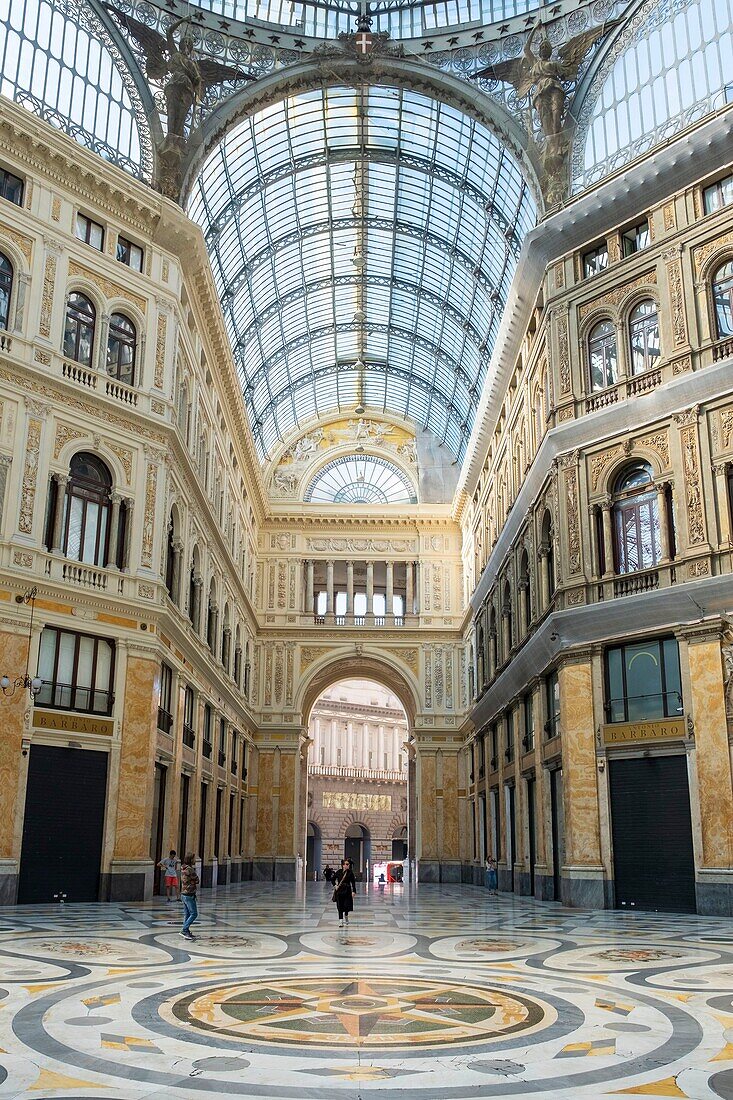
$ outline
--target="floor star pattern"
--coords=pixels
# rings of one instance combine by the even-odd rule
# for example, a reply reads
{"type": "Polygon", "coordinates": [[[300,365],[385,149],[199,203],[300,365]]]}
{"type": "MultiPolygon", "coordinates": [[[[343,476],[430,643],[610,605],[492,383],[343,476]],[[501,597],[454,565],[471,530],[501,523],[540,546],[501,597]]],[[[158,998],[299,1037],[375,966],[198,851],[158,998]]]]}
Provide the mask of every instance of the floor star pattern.
{"type": "Polygon", "coordinates": [[[127,1100],[233,1096],[307,1100],[430,1100],[531,1096],[546,1100],[648,1096],[733,1100],[733,924],[710,917],[579,911],[505,895],[494,898],[475,886],[434,886],[360,889],[350,926],[340,929],[325,885],[313,882],[305,889],[285,884],[245,884],[203,893],[195,943],[179,937],[180,907],[158,900],[149,904],[4,908],[0,913],[0,1098],[127,1100]]]}

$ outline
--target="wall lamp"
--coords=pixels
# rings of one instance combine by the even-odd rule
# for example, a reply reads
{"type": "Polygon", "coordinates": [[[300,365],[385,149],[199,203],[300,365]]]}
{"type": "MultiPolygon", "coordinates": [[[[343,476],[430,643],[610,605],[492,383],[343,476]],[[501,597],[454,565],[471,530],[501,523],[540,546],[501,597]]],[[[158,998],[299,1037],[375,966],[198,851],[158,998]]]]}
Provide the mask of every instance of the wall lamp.
{"type": "Polygon", "coordinates": [[[33,698],[42,686],[42,680],[38,677],[30,678],[29,671],[30,648],[32,635],[35,602],[38,587],[34,586],[21,595],[15,597],[17,604],[30,604],[31,610],[28,632],[28,642],[25,673],[12,679],[7,675],[0,676],[0,688],[4,696],[12,697],[18,688],[27,688],[33,698]]]}

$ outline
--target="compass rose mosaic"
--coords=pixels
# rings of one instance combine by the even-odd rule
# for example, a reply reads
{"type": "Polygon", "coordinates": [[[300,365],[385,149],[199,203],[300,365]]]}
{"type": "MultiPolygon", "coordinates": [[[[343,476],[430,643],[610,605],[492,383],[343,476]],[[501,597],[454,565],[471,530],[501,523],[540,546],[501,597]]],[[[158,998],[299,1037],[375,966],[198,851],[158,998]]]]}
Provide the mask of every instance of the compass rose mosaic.
{"type": "Polygon", "coordinates": [[[311,978],[238,983],[189,994],[161,1006],[162,1015],[172,1022],[254,1042],[316,1046],[374,1048],[472,1043],[529,1033],[553,1023],[557,1017],[554,1008],[542,1001],[506,990],[443,982],[378,977],[354,979],[347,977],[311,978]]]}

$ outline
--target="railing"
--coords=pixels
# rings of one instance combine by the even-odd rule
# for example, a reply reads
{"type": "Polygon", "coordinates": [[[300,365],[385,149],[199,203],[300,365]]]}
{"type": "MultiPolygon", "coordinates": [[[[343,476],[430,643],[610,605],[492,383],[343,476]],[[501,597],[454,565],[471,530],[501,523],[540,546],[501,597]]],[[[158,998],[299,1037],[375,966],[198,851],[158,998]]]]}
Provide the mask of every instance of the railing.
{"type": "Polygon", "coordinates": [[[90,687],[45,680],[42,680],[41,686],[34,699],[36,705],[53,709],[58,709],[90,714],[109,716],[112,712],[114,701],[114,694],[107,690],[102,690],[90,687]]]}
{"type": "Polygon", "coordinates": [[[619,398],[619,394],[618,385],[594,394],[586,399],[586,411],[590,412],[607,407],[618,402],[619,398]]]}
{"type": "Polygon", "coordinates": [[[171,731],[173,720],[172,714],[163,708],[159,706],[158,711],[157,726],[160,731],[167,734],[171,731]]]}
{"type": "Polygon", "coordinates": [[[84,564],[64,561],[62,565],[62,578],[65,582],[102,591],[107,589],[107,575],[103,570],[84,564]]]}
{"type": "Polygon", "coordinates": [[[106,396],[129,407],[137,407],[139,396],[138,391],[114,378],[71,360],[63,360],[62,367],[62,376],[73,384],[96,391],[101,388],[99,384],[100,378],[104,383],[104,392],[106,396]]]}
{"type": "Polygon", "coordinates": [[[629,379],[626,387],[628,396],[637,396],[651,390],[660,384],[662,377],[661,368],[655,368],[646,371],[629,379]]]}
{"type": "Polygon", "coordinates": [[[107,378],[105,388],[107,396],[132,407],[136,407],[138,402],[138,392],[125,384],[113,378],[107,378]]]}
{"type": "Polygon", "coordinates": [[[629,696],[613,697],[604,702],[605,720],[607,724],[653,720],[678,717],[685,713],[681,694],[677,690],[668,692],[648,693],[629,696]]]}
{"type": "Polygon", "coordinates": [[[2,332],[0,335],[0,352],[7,352],[9,353],[12,349],[12,338],[7,332],[2,332]]]}
{"type": "Polygon", "coordinates": [[[195,744],[195,732],[193,728],[185,724],[183,726],[183,745],[190,748],[194,748],[195,744]]]}
{"type": "Polygon", "coordinates": [[[614,579],[614,596],[619,597],[636,594],[659,589],[659,571],[655,569],[621,576],[614,579]]]}
{"type": "Polygon", "coordinates": [[[733,336],[732,338],[716,343],[713,347],[713,361],[717,362],[728,357],[733,356],[733,336]]]}
{"type": "Polygon", "coordinates": [[[315,776],[329,776],[338,778],[361,779],[367,779],[394,782],[406,782],[406,771],[388,770],[382,770],[335,765],[308,765],[308,774],[315,776]]]}
{"type": "Polygon", "coordinates": [[[90,369],[76,362],[64,360],[62,367],[62,373],[63,377],[77,385],[94,390],[97,388],[97,374],[90,369]]]}
{"type": "Polygon", "coordinates": [[[314,614],[313,619],[315,625],[325,625],[329,624],[342,627],[364,627],[368,626],[379,627],[392,626],[403,627],[405,623],[405,617],[401,615],[388,616],[382,615],[326,615],[314,614]]]}

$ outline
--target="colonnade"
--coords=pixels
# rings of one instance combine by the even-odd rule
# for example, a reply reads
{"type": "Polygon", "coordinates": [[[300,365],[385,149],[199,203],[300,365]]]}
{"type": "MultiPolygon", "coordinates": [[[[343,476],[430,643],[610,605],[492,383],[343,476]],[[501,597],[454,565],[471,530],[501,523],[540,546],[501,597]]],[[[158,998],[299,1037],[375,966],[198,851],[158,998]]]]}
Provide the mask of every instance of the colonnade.
{"type": "Polygon", "coordinates": [[[375,614],[375,595],[384,596],[384,619],[391,624],[398,620],[419,614],[419,563],[415,561],[397,562],[392,560],[382,561],[338,561],[331,559],[322,562],[311,559],[305,562],[306,577],[304,611],[317,619],[324,618],[330,622],[374,623],[380,616],[375,614]],[[356,602],[361,595],[362,610],[357,613],[356,602]],[[325,606],[323,600],[318,601],[321,594],[325,594],[325,606]]]}

